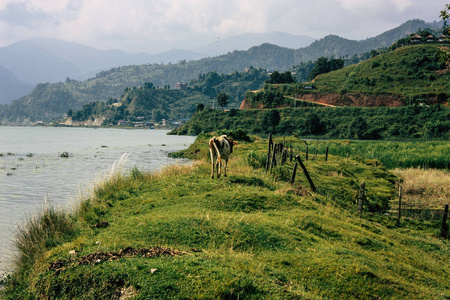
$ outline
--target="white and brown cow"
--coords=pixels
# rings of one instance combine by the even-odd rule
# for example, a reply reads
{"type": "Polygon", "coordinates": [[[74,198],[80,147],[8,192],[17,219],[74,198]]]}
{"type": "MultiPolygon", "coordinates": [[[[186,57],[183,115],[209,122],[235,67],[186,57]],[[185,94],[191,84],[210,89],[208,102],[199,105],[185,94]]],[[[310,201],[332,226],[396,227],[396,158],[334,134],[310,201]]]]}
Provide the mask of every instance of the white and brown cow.
{"type": "Polygon", "coordinates": [[[224,167],[224,176],[227,176],[226,170],[229,157],[233,150],[233,145],[237,143],[232,140],[225,135],[221,135],[220,137],[212,137],[209,141],[209,145],[212,169],[211,170],[211,178],[214,178],[214,169],[217,168],[217,178],[220,178],[221,174],[222,160],[226,161],[225,162],[224,167]]]}

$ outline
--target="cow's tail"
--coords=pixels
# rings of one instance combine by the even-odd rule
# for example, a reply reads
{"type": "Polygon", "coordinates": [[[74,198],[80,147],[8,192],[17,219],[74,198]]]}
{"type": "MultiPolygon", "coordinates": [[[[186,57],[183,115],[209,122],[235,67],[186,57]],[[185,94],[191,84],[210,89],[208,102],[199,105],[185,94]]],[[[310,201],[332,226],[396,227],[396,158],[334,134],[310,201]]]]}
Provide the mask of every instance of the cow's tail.
{"type": "Polygon", "coordinates": [[[217,161],[220,165],[221,159],[221,155],[219,150],[217,146],[218,140],[216,138],[212,138],[210,141],[210,148],[215,150],[215,151],[217,155],[217,161]]]}

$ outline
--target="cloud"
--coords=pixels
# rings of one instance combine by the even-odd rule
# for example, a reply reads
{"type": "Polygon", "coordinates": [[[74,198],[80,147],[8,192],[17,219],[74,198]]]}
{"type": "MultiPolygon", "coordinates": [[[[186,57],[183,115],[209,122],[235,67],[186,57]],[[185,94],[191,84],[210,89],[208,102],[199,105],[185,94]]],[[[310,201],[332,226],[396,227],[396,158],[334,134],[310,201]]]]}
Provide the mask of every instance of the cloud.
{"type": "Polygon", "coordinates": [[[351,39],[362,39],[379,34],[414,18],[419,18],[428,21],[438,20],[440,11],[449,0],[424,1],[420,0],[314,0],[175,0],[60,0],[56,1],[40,0],[0,0],[0,47],[10,42],[35,37],[43,37],[64,39],[85,44],[102,49],[118,48],[131,52],[143,51],[156,52],[178,48],[192,48],[212,41],[217,37],[222,38],[249,32],[256,33],[279,31],[300,35],[309,35],[316,38],[320,38],[328,34],[334,34],[351,39]]]}
{"type": "Polygon", "coordinates": [[[29,28],[36,27],[41,27],[47,24],[56,22],[55,18],[49,15],[42,10],[29,8],[24,2],[18,2],[16,3],[7,3],[5,8],[0,11],[0,20],[4,22],[8,23],[14,26],[21,26],[29,28]]]}

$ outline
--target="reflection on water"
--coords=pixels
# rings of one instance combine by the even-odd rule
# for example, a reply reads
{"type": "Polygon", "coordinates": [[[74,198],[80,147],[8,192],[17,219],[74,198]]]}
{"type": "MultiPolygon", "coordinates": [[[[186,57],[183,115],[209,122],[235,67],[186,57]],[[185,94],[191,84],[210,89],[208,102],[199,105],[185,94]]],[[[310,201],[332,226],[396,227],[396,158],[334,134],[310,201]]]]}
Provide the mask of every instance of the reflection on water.
{"type": "Polygon", "coordinates": [[[27,216],[31,215],[35,211],[43,207],[45,200],[57,206],[69,206],[75,203],[76,197],[84,190],[89,190],[95,182],[103,178],[115,161],[121,158],[124,153],[129,154],[124,171],[128,170],[136,166],[140,170],[158,170],[162,165],[174,164],[176,160],[169,158],[168,153],[186,148],[194,141],[194,137],[184,136],[168,136],[167,131],[153,130],[93,129],[85,128],[12,127],[0,127],[0,263],[0,274],[8,269],[7,263],[11,255],[11,248],[14,229],[22,224],[27,216]]]}

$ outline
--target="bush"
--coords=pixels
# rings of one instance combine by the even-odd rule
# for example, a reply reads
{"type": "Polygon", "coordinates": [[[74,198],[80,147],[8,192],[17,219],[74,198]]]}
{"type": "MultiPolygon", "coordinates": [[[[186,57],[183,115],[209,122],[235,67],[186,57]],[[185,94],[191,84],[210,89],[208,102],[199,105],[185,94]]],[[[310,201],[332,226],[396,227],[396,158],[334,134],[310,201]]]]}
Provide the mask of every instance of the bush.
{"type": "Polygon", "coordinates": [[[250,151],[245,158],[246,162],[252,167],[255,169],[258,169],[265,168],[267,157],[263,153],[259,152],[250,151]]]}
{"type": "Polygon", "coordinates": [[[233,130],[229,130],[223,129],[218,131],[217,130],[217,135],[223,135],[223,134],[227,135],[227,137],[231,138],[236,141],[249,142],[251,142],[251,138],[248,136],[246,132],[240,129],[233,130]]]}

